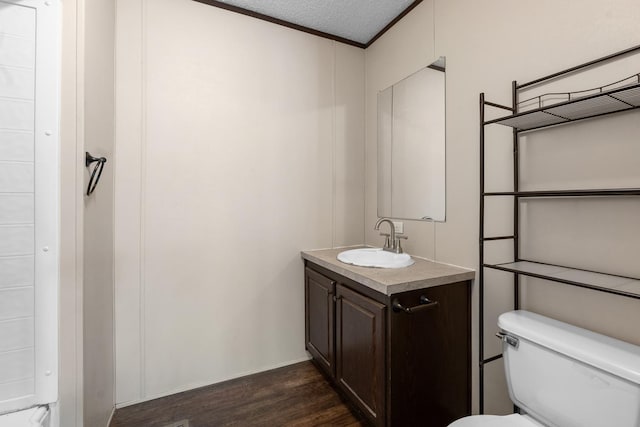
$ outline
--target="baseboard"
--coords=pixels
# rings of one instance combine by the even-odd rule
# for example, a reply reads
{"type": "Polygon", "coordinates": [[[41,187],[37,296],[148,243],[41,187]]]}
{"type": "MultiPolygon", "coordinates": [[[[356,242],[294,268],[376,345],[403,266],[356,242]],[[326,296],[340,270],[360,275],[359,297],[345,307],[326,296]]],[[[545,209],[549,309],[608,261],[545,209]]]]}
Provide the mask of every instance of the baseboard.
{"type": "Polygon", "coordinates": [[[307,357],[302,358],[289,361],[274,365],[272,365],[254,370],[232,375],[228,377],[224,377],[213,381],[208,381],[189,384],[169,391],[148,396],[140,399],[124,402],[116,403],[114,410],[138,404],[179,393],[191,390],[216,384],[235,379],[287,366],[309,360],[312,358],[307,353],[307,357]]]}
{"type": "Polygon", "coordinates": [[[115,405],[112,409],[112,410],[107,422],[106,427],[109,427],[111,424],[114,414],[115,414],[116,407],[115,405]]]}

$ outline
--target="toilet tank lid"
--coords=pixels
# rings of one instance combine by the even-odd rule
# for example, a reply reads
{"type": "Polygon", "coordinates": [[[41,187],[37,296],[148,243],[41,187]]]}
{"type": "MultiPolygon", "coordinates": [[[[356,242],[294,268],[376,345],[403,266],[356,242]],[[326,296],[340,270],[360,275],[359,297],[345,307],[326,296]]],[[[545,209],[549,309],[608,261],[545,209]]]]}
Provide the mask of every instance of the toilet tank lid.
{"type": "Polygon", "coordinates": [[[530,341],[547,348],[640,385],[640,347],[632,344],[527,311],[517,310],[500,315],[498,321],[499,328],[505,332],[530,341]]]}

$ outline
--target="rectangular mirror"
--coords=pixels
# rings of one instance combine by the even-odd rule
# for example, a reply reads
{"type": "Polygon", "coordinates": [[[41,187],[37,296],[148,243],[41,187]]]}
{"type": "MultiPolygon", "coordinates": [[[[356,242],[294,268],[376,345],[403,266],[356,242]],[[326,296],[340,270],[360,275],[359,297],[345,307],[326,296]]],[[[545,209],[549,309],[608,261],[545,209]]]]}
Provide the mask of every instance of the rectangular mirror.
{"type": "Polygon", "coordinates": [[[377,212],[379,217],[439,221],[445,221],[446,194],[445,145],[445,58],[441,57],[435,62],[378,93],[378,203],[377,212]]]}

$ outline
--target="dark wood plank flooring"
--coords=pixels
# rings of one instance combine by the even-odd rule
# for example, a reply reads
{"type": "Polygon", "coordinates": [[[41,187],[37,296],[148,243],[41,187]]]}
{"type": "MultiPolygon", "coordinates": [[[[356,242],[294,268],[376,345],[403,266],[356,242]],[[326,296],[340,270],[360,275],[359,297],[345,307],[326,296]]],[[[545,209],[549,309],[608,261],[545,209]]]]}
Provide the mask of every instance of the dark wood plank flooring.
{"type": "Polygon", "coordinates": [[[303,362],[281,368],[185,392],[116,410],[110,427],[163,427],[187,419],[190,427],[241,426],[366,426],[364,418],[350,407],[311,362],[303,362]]]}

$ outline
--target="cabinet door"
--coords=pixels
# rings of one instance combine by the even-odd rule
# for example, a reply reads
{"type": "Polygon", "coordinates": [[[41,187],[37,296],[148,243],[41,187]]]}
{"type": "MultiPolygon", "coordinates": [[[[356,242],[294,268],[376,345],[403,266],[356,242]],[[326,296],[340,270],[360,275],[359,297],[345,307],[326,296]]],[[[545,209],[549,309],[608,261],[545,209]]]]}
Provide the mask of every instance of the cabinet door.
{"type": "Polygon", "coordinates": [[[385,305],[357,293],[341,285],[337,285],[336,290],[337,295],[336,312],[336,380],[341,387],[376,425],[384,425],[385,355],[384,339],[385,335],[385,305]]]}
{"type": "Polygon", "coordinates": [[[305,333],[306,348],[325,371],[333,377],[335,375],[334,352],[334,306],[335,282],[311,269],[305,268],[305,310],[306,314],[305,333]]]}

